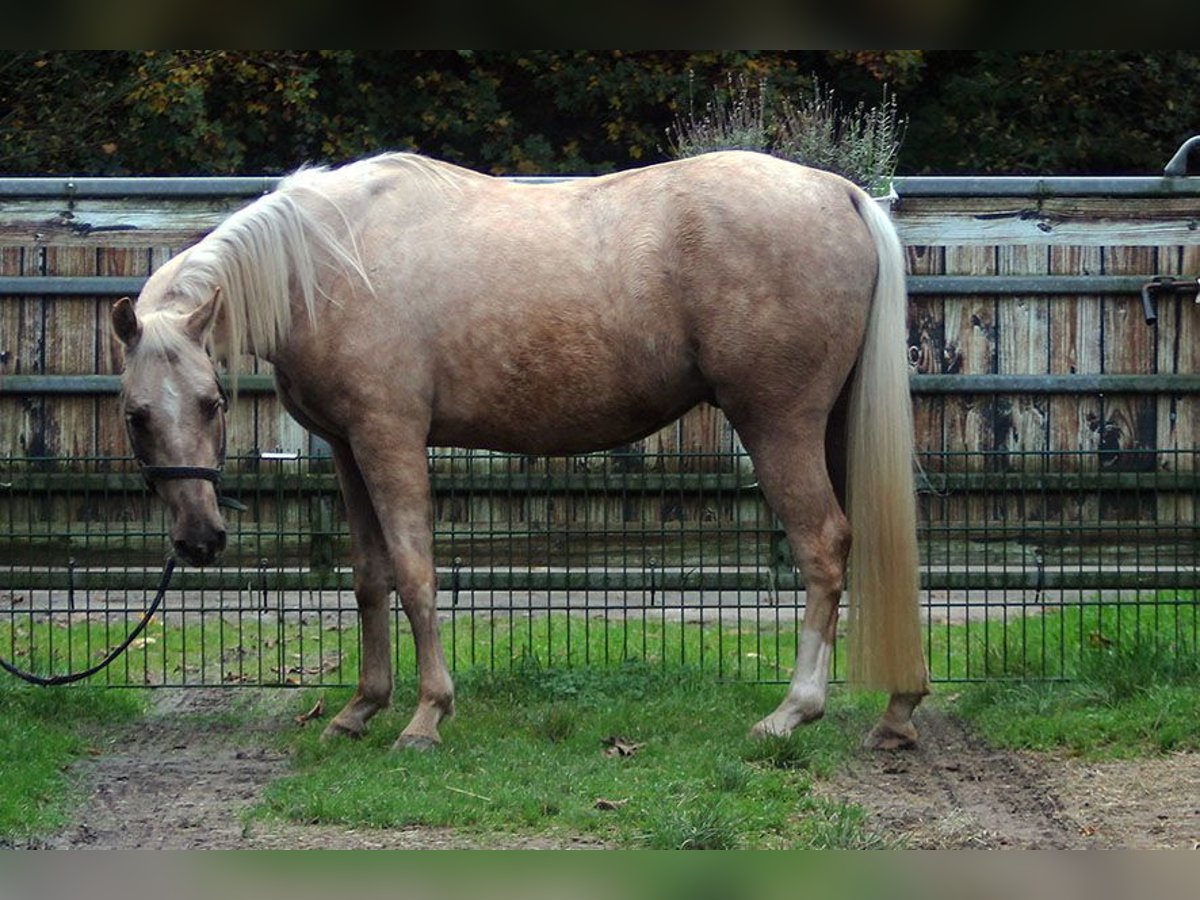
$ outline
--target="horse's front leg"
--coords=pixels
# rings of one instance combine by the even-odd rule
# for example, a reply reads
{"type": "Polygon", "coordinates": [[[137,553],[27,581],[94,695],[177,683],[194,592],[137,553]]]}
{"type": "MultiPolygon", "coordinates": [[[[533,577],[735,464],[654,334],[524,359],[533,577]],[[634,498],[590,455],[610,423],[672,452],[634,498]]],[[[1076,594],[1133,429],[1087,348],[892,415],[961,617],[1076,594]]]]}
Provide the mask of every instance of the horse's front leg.
{"type": "Polygon", "coordinates": [[[349,447],[331,439],[335,464],[346,508],[351,537],[355,596],[359,614],[361,638],[361,655],[358,687],[352,698],[332,720],[322,735],[323,739],[341,735],[357,738],[361,736],[369,719],[390,704],[393,687],[393,679],[389,625],[390,597],[393,587],[393,575],[388,550],[366,486],[349,447]]]}

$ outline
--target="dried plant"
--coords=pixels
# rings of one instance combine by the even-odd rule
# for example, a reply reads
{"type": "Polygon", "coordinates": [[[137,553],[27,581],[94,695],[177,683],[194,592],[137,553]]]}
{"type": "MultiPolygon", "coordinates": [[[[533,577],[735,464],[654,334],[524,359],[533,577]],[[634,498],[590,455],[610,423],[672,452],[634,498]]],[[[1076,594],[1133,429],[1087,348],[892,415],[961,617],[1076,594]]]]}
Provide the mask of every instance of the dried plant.
{"type": "Polygon", "coordinates": [[[884,87],[881,104],[869,108],[861,101],[846,114],[838,104],[832,87],[824,89],[816,82],[811,96],[794,103],[787,98],[780,100],[779,125],[773,150],[775,154],[798,163],[835,172],[858,184],[874,196],[885,195],[889,190],[895,170],[905,122],[899,115],[894,95],[884,87]]]}
{"type": "Polygon", "coordinates": [[[766,80],[754,84],[743,77],[729,77],[724,91],[718,92],[699,116],[695,113],[689,81],[689,112],[668,130],[669,150],[676,159],[729,148],[766,152],[797,163],[834,172],[863,187],[874,196],[885,196],[890,189],[906,122],[900,115],[894,98],[885,85],[881,104],[869,107],[861,101],[846,113],[838,103],[834,91],[815,80],[811,95],[794,100],[783,95],[770,104],[766,80]]]}
{"type": "Polygon", "coordinates": [[[700,115],[696,114],[694,106],[694,76],[689,73],[688,112],[686,118],[679,118],[667,131],[669,151],[675,158],[683,158],[720,150],[746,150],[763,151],[772,141],[763,100],[767,90],[765,80],[754,84],[743,75],[728,77],[725,91],[715,93],[700,115]]]}

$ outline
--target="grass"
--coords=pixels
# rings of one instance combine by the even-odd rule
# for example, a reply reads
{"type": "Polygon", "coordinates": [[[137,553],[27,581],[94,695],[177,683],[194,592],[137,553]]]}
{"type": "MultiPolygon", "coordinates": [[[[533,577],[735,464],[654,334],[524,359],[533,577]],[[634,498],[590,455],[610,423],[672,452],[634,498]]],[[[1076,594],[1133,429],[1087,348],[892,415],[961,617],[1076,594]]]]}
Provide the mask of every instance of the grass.
{"type": "MultiPolygon", "coordinates": [[[[762,608],[758,627],[748,622],[740,628],[672,620],[664,609],[611,620],[564,614],[459,615],[440,626],[448,662],[455,673],[483,668],[510,674],[534,654],[549,667],[607,667],[635,658],[664,671],[679,666],[700,668],[723,679],[787,683],[794,663],[797,625],[776,621],[771,607],[762,608]]],[[[287,686],[355,684],[358,664],[357,615],[349,609],[334,623],[317,615],[288,615],[282,623],[272,610],[245,609],[226,613],[223,618],[189,613],[183,627],[155,618],[129,650],[91,682],[121,685],[258,684],[287,686]]],[[[85,668],[123,638],[137,618],[99,613],[55,613],[53,617],[22,615],[0,624],[0,650],[18,665],[43,676],[85,668]]],[[[412,666],[415,655],[408,626],[398,615],[392,641],[400,670],[412,666]]]]}
{"type": "MultiPolygon", "coordinates": [[[[996,746],[1040,750],[1062,750],[1091,758],[1132,757],[1200,749],[1200,614],[1191,598],[1171,595],[1150,608],[1137,604],[1076,607],[993,627],[989,646],[975,645],[974,660],[988,680],[964,685],[955,706],[976,728],[996,746]]],[[[981,637],[960,626],[949,635],[964,648],[981,637]]]]}
{"type": "Polygon", "coordinates": [[[79,793],[66,770],[73,760],[103,748],[103,736],[114,724],[131,721],[141,714],[143,695],[84,687],[45,689],[20,684],[6,676],[0,682],[0,770],[5,776],[0,796],[0,842],[42,833],[66,825],[79,793]]]}
{"type": "MultiPolygon", "coordinates": [[[[761,743],[748,739],[747,726],[775,706],[780,689],[721,682],[688,668],[666,672],[639,662],[607,669],[551,670],[530,661],[508,674],[464,673],[459,679],[459,717],[443,725],[444,746],[429,754],[391,754],[388,747],[405,723],[406,709],[379,715],[362,741],[321,744],[314,729],[288,735],[296,773],[270,786],[260,813],[294,820],[379,827],[448,826],[481,832],[587,835],[617,846],[662,849],[708,849],[872,846],[879,842],[868,830],[860,810],[824,800],[813,791],[813,781],[834,771],[853,751],[879,706],[837,692],[828,718],[787,738],[761,743]],[[631,751],[626,755],[610,751],[614,739],[631,751]]],[[[413,697],[415,685],[400,685],[397,697],[413,697]]],[[[346,698],[329,697],[332,709],[346,698]]]]}

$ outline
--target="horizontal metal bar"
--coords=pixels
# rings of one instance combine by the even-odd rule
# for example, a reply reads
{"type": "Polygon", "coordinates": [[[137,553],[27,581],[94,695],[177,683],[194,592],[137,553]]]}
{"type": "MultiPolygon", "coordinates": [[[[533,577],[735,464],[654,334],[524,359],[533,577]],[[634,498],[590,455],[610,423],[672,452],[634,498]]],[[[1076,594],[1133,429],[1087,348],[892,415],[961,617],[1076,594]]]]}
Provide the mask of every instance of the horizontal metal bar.
{"type": "MultiPolygon", "coordinates": [[[[120,377],[115,375],[0,375],[0,395],[114,395],[120,392],[120,377]]],[[[275,392],[274,378],[268,375],[240,375],[237,381],[239,394],[270,394],[275,392]]],[[[222,381],[227,389],[231,388],[230,378],[223,377],[222,381]]]]}
{"type": "MultiPolygon", "coordinates": [[[[471,474],[434,472],[431,476],[432,489],[439,494],[455,495],[478,494],[612,493],[724,493],[757,492],[758,486],[751,478],[735,473],[590,473],[554,474],[505,473],[471,474]]],[[[67,473],[14,471],[3,474],[4,493],[29,495],[89,492],[93,494],[142,493],[146,487],[139,473],[67,473]]],[[[336,475],[329,473],[226,472],[222,482],[222,493],[251,501],[257,494],[272,499],[278,495],[333,494],[339,491],[336,475]]]]}
{"type": "Polygon", "coordinates": [[[1200,196],[1200,177],[1121,176],[899,176],[892,182],[901,199],[908,197],[1025,197],[1037,198],[1058,197],[1163,197],[1200,196]]]}
{"type": "MultiPolygon", "coordinates": [[[[1200,196],[1200,177],[1143,176],[898,176],[892,183],[901,197],[1015,196],[1024,197],[1082,196],[1128,197],[1200,196]]],[[[0,197],[29,198],[218,197],[249,197],[274,190],[281,176],[192,177],[0,177],[0,197]]],[[[546,175],[542,176],[511,176],[511,181],[529,184],[549,184],[583,179],[592,176],[546,175]]]]}
{"type": "MultiPolygon", "coordinates": [[[[1200,374],[1076,374],[1055,375],[945,374],[910,374],[910,390],[917,395],[978,394],[1058,394],[1081,395],[1130,394],[1200,394],[1200,374]]],[[[0,375],[0,395],[116,395],[120,390],[119,377],[114,375],[0,375]]],[[[238,392],[249,395],[272,394],[275,389],[272,375],[241,375],[238,380],[238,392]]]]}
{"type": "Polygon", "coordinates": [[[116,375],[0,375],[0,395],[114,395],[120,392],[120,377],[116,375]]]}
{"type": "Polygon", "coordinates": [[[1200,374],[1097,374],[1076,373],[1059,375],[945,374],[910,374],[910,389],[916,395],[970,394],[1067,394],[1074,395],[1137,394],[1200,394],[1200,374]]]}
{"type": "MultiPolygon", "coordinates": [[[[472,474],[437,472],[430,474],[433,491],[445,495],[580,493],[619,495],[623,493],[757,493],[758,485],[745,473],[571,473],[567,474],[489,473],[472,474]]],[[[1189,493],[1200,491],[1200,471],[1192,470],[1171,472],[1143,471],[1038,472],[1034,471],[988,472],[922,472],[917,479],[920,492],[945,493],[1013,492],[1017,493],[1140,492],[1189,493]]],[[[129,472],[96,472],[84,473],[21,471],[9,470],[2,475],[4,495],[140,493],[146,489],[140,474],[129,472]]],[[[338,493],[337,477],[330,473],[226,471],[221,491],[244,500],[285,495],[338,493]]],[[[1086,455],[1095,460],[1096,452],[1086,455]]]]}
{"type": "Polygon", "coordinates": [[[0,178],[0,198],[61,198],[65,199],[146,197],[175,198],[247,197],[260,195],[272,191],[280,180],[280,176],[230,176],[224,177],[16,177],[0,178]]]}
{"type": "MultiPolygon", "coordinates": [[[[1200,472],[1189,470],[1172,472],[1147,471],[1143,472],[1086,471],[1074,472],[1035,472],[1031,471],[942,473],[923,471],[918,476],[918,492],[955,494],[988,492],[1022,494],[1100,492],[1176,492],[1189,493],[1200,490],[1200,472]]],[[[1071,528],[1098,529],[1103,523],[1080,524],[1071,528]]],[[[1031,523],[1030,530],[1037,530],[1037,526],[1031,523]]],[[[1098,452],[1088,456],[1095,460],[1098,452]]]]}
{"type": "MultiPolygon", "coordinates": [[[[442,597],[449,596],[452,583],[461,591],[525,592],[530,591],[654,591],[662,596],[663,606],[673,606],[669,593],[682,591],[719,592],[787,592],[803,589],[803,580],[793,572],[635,569],[570,571],[535,569],[489,570],[438,570],[442,597]]],[[[921,572],[922,590],[1020,590],[1024,591],[1141,589],[1150,590],[1194,589],[1200,587],[1200,568],[1177,568],[1039,570],[1029,569],[938,571],[921,572]]],[[[170,585],[173,591],[275,592],[317,590],[353,590],[353,573],[342,570],[331,572],[219,569],[206,571],[177,569],[170,585]]],[[[154,591],[160,574],[141,571],[15,571],[5,573],[5,590],[154,591]]]]}
{"type": "MultiPolygon", "coordinates": [[[[954,275],[910,276],[906,280],[909,293],[917,295],[1039,295],[1140,294],[1143,286],[1152,280],[1153,275],[1115,276],[1111,275],[1066,276],[1056,275],[1008,276],[960,276],[954,275]]],[[[1195,290],[1185,283],[1180,288],[1195,290]]]]}
{"type": "Polygon", "coordinates": [[[69,296],[86,295],[109,296],[136,295],[140,292],[147,279],[143,277],[63,276],[0,276],[0,295],[19,296],[69,296]]]}
{"type": "MultiPolygon", "coordinates": [[[[1022,295],[1139,294],[1143,285],[1152,280],[1152,275],[1117,276],[1109,275],[1068,276],[1061,275],[1004,276],[953,275],[909,275],[907,279],[908,293],[918,295],[1022,295]]],[[[0,276],[0,296],[89,295],[104,296],[137,295],[145,283],[145,277],[64,276],[0,276]]]]}

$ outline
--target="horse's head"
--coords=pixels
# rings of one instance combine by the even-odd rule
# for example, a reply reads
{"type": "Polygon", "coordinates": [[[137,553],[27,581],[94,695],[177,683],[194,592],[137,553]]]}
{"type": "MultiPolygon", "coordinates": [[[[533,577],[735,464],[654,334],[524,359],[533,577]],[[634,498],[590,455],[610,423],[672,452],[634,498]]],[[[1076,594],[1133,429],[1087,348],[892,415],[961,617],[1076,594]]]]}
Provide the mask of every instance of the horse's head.
{"type": "Polygon", "coordinates": [[[172,513],[170,535],[177,553],[187,562],[198,565],[211,564],[226,545],[226,529],[218,507],[218,484],[225,454],[225,397],[206,346],[218,305],[219,289],[204,303],[184,313],[168,306],[140,317],[128,297],[118,301],[112,309],[113,330],[125,346],[125,369],[122,379],[123,412],[132,449],[147,480],[172,513]]]}

